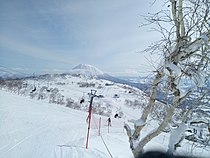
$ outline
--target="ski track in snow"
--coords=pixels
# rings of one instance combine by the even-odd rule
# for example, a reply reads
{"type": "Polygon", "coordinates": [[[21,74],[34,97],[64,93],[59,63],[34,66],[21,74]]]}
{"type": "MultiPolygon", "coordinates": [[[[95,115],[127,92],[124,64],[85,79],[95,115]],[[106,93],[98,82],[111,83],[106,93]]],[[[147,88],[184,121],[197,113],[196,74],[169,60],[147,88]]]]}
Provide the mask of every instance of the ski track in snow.
{"type": "Polygon", "coordinates": [[[15,148],[29,139],[34,136],[40,134],[46,130],[47,128],[47,126],[45,126],[38,128],[38,131],[37,132],[32,134],[25,137],[14,145],[15,146],[10,147],[7,151],[0,155],[0,158],[2,157],[15,148]]]}
{"type": "Polygon", "coordinates": [[[105,153],[100,151],[101,150],[93,149],[89,150],[84,147],[72,146],[63,146],[59,148],[54,151],[54,158],[61,158],[65,157],[72,158],[84,158],[82,157],[89,158],[110,158],[110,156],[106,154],[105,153]]]}

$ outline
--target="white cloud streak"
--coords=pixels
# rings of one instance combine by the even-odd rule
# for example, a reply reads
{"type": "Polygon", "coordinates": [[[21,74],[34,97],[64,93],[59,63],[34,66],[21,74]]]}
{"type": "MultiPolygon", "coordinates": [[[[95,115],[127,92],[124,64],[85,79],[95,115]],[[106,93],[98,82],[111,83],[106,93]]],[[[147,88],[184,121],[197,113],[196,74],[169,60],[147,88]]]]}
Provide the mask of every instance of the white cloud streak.
{"type": "Polygon", "coordinates": [[[29,44],[26,42],[18,41],[11,38],[6,37],[2,37],[1,39],[0,37],[0,43],[2,46],[3,47],[9,50],[12,50],[24,55],[30,56],[32,57],[41,59],[50,61],[63,62],[69,62],[65,59],[64,59],[59,56],[59,52],[53,52],[42,48],[38,46],[31,45],[29,42],[29,44]]]}

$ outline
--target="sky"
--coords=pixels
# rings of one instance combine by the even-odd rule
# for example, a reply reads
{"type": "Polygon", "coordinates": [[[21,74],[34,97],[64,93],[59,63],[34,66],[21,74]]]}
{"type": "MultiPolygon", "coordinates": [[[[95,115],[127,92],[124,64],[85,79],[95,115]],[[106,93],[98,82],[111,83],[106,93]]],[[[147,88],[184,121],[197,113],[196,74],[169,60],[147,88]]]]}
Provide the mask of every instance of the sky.
{"type": "Polygon", "coordinates": [[[158,56],[147,53],[138,53],[147,48],[152,42],[157,41],[161,36],[157,33],[150,31],[150,26],[144,27],[139,27],[145,19],[140,15],[146,15],[150,12],[159,11],[163,3],[159,0],[153,5],[154,0],[102,0],[13,0],[0,0],[0,65],[12,69],[29,74],[38,73],[58,73],[67,72],[79,64],[89,64],[94,66],[105,72],[115,76],[139,76],[152,71],[152,66],[158,60],[158,56]]]}

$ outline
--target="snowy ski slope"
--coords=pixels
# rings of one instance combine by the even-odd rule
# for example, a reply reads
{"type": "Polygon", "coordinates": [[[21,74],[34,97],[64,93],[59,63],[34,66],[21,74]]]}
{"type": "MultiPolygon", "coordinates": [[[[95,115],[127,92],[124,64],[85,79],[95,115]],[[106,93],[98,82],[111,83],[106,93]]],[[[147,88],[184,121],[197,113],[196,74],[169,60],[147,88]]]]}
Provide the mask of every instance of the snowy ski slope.
{"type": "MultiPolygon", "coordinates": [[[[78,158],[96,158],[101,157],[106,158],[110,157],[109,153],[106,148],[100,136],[99,137],[97,128],[92,128],[90,133],[89,148],[85,150],[85,146],[87,131],[87,125],[86,121],[87,113],[56,105],[29,99],[21,96],[17,96],[6,92],[0,91],[1,100],[0,107],[0,158],[18,158],[16,157],[25,158],[69,158],[73,157],[78,158]]],[[[119,120],[115,120],[111,123],[114,125],[110,129],[110,133],[108,133],[107,128],[104,124],[102,124],[101,135],[108,147],[113,157],[132,157],[127,138],[122,126],[123,122],[119,120]]],[[[93,118],[92,124],[98,117],[96,114],[93,118]]],[[[106,122],[106,118],[102,118],[102,122],[106,122]]]]}
{"type": "MultiPolygon", "coordinates": [[[[125,100],[128,99],[133,101],[136,99],[144,102],[147,100],[141,91],[134,91],[134,93],[129,94],[127,89],[123,85],[117,84],[110,86],[103,86],[107,83],[113,84],[108,81],[94,79],[90,80],[71,76],[67,76],[63,78],[59,76],[48,79],[40,79],[35,83],[38,91],[42,86],[48,86],[48,88],[58,88],[59,90],[65,98],[70,97],[78,102],[83,96],[85,99],[85,104],[89,104],[88,100],[89,100],[88,94],[93,87],[79,87],[78,82],[88,82],[95,83],[96,87],[102,86],[103,87],[96,90],[98,95],[102,94],[105,98],[95,98],[93,103],[101,103],[103,107],[107,104],[112,105],[112,128],[111,126],[108,133],[107,121],[106,123],[107,117],[94,114],[92,118],[90,136],[88,149],[85,149],[87,130],[87,125],[86,120],[88,113],[68,108],[64,105],[50,104],[48,99],[43,100],[31,99],[27,96],[22,96],[10,93],[5,90],[0,90],[0,158],[85,158],[94,158],[98,157],[105,158],[111,157],[118,158],[134,158],[129,147],[128,138],[124,129],[123,128],[124,122],[130,123],[127,121],[133,119],[138,119],[142,109],[125,107],[125,100]],[[113,114],[120,109],[124,114],[121,119],[114,119],[113,114]],[[98,136],[98,125],[99,117],[102,117],[101,136],[98,136]],[[119,95],[119,98],[114,98],[115,93],[119,95]]],[[[178,149],[176,154],[187,155],[194,155],[200,157],[209,157],[209,150],[196,148],[196,145],[191,142],[184,140],[182,147],[178,149]]],[[[168,151],[169,133],[162,133],[145,146],[145,150],[155,150],[168,151]]],[[[150,120],[143,130],[142,136],[145,135],[156,127],[158,123],[154,120],[150,120]]],[[[29,79],[24,82],[28,83],[33,85],[34,81],[29,79]]],[[[31,89],[30,87],[28,91],[30,93],[31,89]]]]}

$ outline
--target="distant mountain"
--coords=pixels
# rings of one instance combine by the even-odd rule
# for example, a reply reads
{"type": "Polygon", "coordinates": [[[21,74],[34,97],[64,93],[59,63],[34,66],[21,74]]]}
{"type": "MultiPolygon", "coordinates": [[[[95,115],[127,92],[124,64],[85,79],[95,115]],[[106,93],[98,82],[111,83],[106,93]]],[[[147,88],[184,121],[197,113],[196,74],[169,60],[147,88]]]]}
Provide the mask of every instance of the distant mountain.
{"type": "Polygon", "coordinates": [[[84,77],[93,78],[97,78],[99,76],[103,76],[104,74],[102,71],[95,67],[91,65],[85,64],[80,64],[78,65],[71,70],[70,73],[74,75],[80,75],[84,77]]]}
{"type": "Polygon", "coordinates": [[[99,79],[102,79],[110,81],[116,83],[125,84],[130,86],[135,87],[139,89],[149,95],[150,85],[148,83],[146,84],[138,82],[139,83],[129,81],[129,80],[117,78],[118,77],[114,77],[107,74],[106,74],[102,76],[98,76],[99,79]]]}
{"type": "Polygon", "coordinates": [[[22,78],[26,76],[27,75],[18,74],[6,73],[2,73],[1,71],[0,76],[0,80],[3,79],[1,80],[6,79],[13,79],[22,78]]]}
{"type": "Polygon", "coordinates": [[[0,79],[9,79],[7,78],[11,79],[15,79],[25,77],[30,75],[27,74],[12,68],[8,68],[0,65],[0,79]]]}
{"type": "MultiPolygon", "coordinates": [[[[91,65],[85,64],[79,64],[79,65],[73,68],[70,72],[71,75],[82,76],[88,78],[94,78],[106,80],[116,83],[125,84],[129,85],[133,87],[135,87],[143,91],[147,94],[149,94],[149,92],[150,86],[148,84],[131,82],[131,81],[123,79],[119,79],[119,78],[111,76],[111,75],[104,73],[100,70],[97,68],[91,65]]],[[[157,97],[160,98],[160,97],[161,96],[157,97]]]]}

